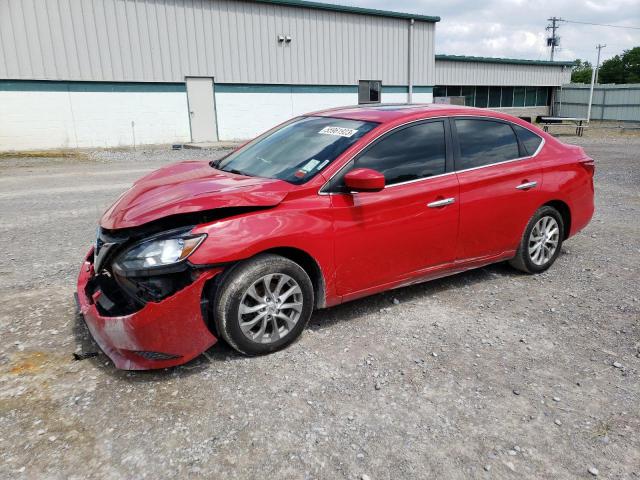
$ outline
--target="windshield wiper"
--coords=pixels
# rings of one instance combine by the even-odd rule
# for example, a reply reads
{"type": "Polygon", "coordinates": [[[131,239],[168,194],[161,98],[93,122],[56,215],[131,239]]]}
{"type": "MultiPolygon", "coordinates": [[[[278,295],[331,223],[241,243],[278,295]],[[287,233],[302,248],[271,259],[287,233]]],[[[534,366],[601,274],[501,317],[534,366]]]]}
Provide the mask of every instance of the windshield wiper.
{"type": "Polygon", "coordinates": [[[250,176],[244,172],[241,171],[237,169],[229,169],[227,170],[221,170],[223,171],[231,173],[246,176],[250,176]]]}
{"type": "Polygon", "coordinates": [[[209,165],[213,168],[219,169],[219,170],[227,172],[245,176],[249,176],[247,174],[239,170],[235,169],[223,169],[219,167],[220,164],[225,157],[222,157],[222,158],[209,162],[209,165]]]}
{"type": "Polygon", "coordinates": [[[210,166],[214,168],[218,168],[222,161],[224,160],[231,155],[231,154],[234,151],[227,153],[218,159],[217,160],[213,160],[210,162],[209,163],[210,166]]]}

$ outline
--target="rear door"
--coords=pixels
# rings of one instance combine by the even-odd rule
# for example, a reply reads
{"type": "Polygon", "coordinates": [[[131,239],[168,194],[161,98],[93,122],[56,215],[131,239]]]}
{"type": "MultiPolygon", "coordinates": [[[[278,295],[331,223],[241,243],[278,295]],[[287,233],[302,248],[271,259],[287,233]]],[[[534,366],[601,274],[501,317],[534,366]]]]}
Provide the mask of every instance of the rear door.
{"type": "Polygon", "coordinates": [[[428,268],[451,263],[455,260],[458,220],[458,186],[456,177],[452,170],[452,152],[446,149],[450,139],[448,121],[441,119],[416,123],[393,130],[361,153],[330,182],[328,187],[332,194],[332,214],[334,222],[338,293],[347,300],[351,297],[386,284],[412,278],[415,273],[428,268]],[[344,189],[343,176],[353,168],[371,168],[385,174],[386,187],[382,191],[351,194],[344,189]]]}
{"type": "MultiPolygon", "coordinates": [[[[528,221],[541,203],[542,170],[535,158],[518,139],[514,128],[522,128],[505,121],[487,118],[459,117],[452,120],[452,131],[455,139],[455,167],[460,187],[460,227],[457,260],[481,259],[498,255],[516,249],[528,221]]],[[[539,138],[538,145],[543,141],[539,138]]]]}

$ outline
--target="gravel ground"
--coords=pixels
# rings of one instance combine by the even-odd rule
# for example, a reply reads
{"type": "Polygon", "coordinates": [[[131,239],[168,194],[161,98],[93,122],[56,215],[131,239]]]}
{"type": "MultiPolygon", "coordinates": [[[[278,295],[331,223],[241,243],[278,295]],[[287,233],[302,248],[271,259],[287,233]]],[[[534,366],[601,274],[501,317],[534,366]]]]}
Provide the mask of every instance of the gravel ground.
{"type": "Polygon", "coordinates": [[[282,352],[259,358],[243,358],[221,343],[185,366],[157,372],[118,372],[104,356],[74,362],[72,352],[93,348],[81,321],[75,317],[72,296],[79,263],[92,242],[99,214],[137,177],[161,165],[186,158],[221,156],[222,151],[98,151],[67,158],[0,158],[0,242],[0,478],[154,478],[420,479],[425,478],[640,478],[640,271],[640,135],[592,131],[582,138],[563,137],[565,141],[582,144],[597,163],[597,213],[587,229],[567,242],[555,266],[540,276],[525,276],[501,264],[376,296],[315,313],[301,340],[282,352]]]}

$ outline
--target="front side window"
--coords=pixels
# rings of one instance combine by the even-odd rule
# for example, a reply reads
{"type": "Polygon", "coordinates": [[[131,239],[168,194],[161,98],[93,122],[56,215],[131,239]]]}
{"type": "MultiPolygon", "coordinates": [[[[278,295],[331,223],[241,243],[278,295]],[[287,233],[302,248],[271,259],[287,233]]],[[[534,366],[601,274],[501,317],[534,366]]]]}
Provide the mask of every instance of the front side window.
{"type": "Polygon", "coordinates": [[[272,132],[265,134],[212,166],[221,170],[243,175],[278,179],[297,184],[304,183],[312,178],[363,136],[377,126],[378,123],[325,117],[302,117],[292,121],[272,132]]]}
{"type": "Polygon", "coordinates": [[[518,143],[514,132],[509,124],[487,120],[471,119],[456,119],[455,123],[460,151],[460,156],[456,165],[456,170],[462,170],[519,158],[519,152],[518,143]]]}
{"type": "MultiPolygon", "coordinates": [[[[344,174],[355,168],[367,168],[376,170],[384,174],[386,186],[399,183],[428,177],[445,173],[446,166],[446,147],[444,123],[440,120],[406,127],[391,133],[384,137],[357,157],[350,167],[345,168],[344,174]]],[[[330,186],[330,191],[346,191],[342,176],[330,186]]]]}
{"type": "Polygon", "coordinates": [[[365,80],[361,80],[359,83],[359,90],[358,92],[359,104],[377,103],[381,103],[381,81],[365,80]]]}

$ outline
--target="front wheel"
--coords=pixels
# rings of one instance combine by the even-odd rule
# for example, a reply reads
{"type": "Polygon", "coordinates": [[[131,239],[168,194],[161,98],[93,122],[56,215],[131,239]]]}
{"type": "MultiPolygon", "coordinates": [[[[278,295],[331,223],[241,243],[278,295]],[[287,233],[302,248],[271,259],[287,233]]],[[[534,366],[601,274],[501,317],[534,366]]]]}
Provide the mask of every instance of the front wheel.
{"type": "Polygon", "coordinates": [[[214,317],[217,329],[228,344],[238,351],[247,355],[257,355],[269,353],[288,346],[301,334],[312,313],[314,301],[314,293],[312,283],[305,270],[296,263],[279,255],[263,254],[237,264],[224,274],[216,293],[214,307],[214,317]]]}
{"type": "Polygon", "coordinates": [[[528,223],[515,256],[509,263],[515,268],[530,274],[543,272],[554,263],[560,252],[564,237],[564,223],[561,215],[554,207],[544,206],[535,213],[528,223]]]}

